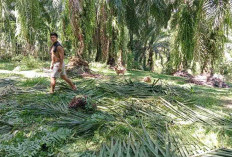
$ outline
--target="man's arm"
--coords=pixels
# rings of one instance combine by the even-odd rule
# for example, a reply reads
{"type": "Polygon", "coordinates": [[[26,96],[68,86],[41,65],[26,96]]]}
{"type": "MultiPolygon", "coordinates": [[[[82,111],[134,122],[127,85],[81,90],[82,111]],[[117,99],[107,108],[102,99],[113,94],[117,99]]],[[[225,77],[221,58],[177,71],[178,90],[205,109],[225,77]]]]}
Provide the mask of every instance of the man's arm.
{"type": "Polygon", "coordinates": [[[58,45],[57,50],[58,52],[60,57],[60,61],[59,70],[58,69],[59,73],[61,71],[64,60],[64,51],[63,47],[59,46],[58,45]]]}

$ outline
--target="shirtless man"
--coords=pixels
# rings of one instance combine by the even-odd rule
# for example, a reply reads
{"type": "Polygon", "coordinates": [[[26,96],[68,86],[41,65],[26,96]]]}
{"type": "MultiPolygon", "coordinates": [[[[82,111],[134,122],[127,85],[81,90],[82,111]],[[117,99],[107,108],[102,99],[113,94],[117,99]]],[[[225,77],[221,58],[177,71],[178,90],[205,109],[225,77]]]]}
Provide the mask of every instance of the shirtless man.
{"type": "Polygon", "coordinates": [[[76,90],[76,87],[67,76],[65,69],[64,58],[64,50],[63,48],[57,40],[58,39],[58,35],[55,33],[51,33],[50,36],[51,40],[53,44],[50,51],[51,57],[51,65],[50,69],[52,69],[51,78],[51,87],[50,92],[51,94],[55,92],[54,91],[56,83],[56,79],[57,77],[61,77],[64,80],[70,85],[73,90],[76,90]]]}

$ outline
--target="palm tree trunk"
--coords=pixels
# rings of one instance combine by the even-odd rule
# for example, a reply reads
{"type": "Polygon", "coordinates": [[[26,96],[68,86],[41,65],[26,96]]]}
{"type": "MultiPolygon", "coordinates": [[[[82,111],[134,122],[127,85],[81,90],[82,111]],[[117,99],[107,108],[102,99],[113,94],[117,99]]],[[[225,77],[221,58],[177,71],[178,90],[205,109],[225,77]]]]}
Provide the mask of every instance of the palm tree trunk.
{"type": "Polygon", "coordinates": [[[152,71],[154,70],[154,66],[153,57],[153,51],[150,47],[149,52],[149,59],[148,57],[149,70],[152,71]]]}
{"type": "Polygon", "coordinates": [[[133,39],[134,41],[133,37],[133,33],[130,29],[129,33],[130,37],[129,45],[131,50],[132,53],[134,49],[133,39]]]}
{"type": "Polygon", "coordinates": [[[70,14],[71,21],[75,37],[78,39],[79,45],[79,46],[78,50],[76,54],[77,56],[82,58],[83,56],[84,45],[84,41],[82,31],[80,25],[80,16],[79,16],[82,11],[82,7],[80,1],[78,0],[69,0],[70,14]]]}
{"type": "Polygon", "coordinates": [[[96,62],[100,62],[102,59],[102,51],[101,36],[101,23],[99,22],[97,26],[97,32],[96,30],[97,36],[97,52],[95,60],[96,62]]]}

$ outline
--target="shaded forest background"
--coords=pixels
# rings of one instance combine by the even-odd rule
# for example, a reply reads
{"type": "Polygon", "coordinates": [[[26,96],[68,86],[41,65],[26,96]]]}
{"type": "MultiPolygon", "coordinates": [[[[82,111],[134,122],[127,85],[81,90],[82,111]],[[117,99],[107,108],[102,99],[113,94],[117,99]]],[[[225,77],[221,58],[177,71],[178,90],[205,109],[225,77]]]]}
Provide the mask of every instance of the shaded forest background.
{"type": "Polygon", "coordinates": [[[188,70],[194,73],[215,73],[228,74],[231,69],[230,62],[231,57],[228,48],[225,53],[225,45],[230,42],[229,37],[231,26],[231,13],[232,2],[229,0],[86,0],[82,1],[76,0],[55,0],[51,1],[43,0],[1,0],[0,7],[0,26],[1,36],[0,34],[1,45],[0,58],[6,60],[20,60],[20,57],[29,55],[44,60],[49,60],[50,32],[57,32],[59,35],[59,39],[65,48],[67,56],[78,56],[89,62],[100,62],[114,65],[119,63],[127,67],[127,69],[138,69],[169,73],[172,73],[178,70],[188,70]]]}

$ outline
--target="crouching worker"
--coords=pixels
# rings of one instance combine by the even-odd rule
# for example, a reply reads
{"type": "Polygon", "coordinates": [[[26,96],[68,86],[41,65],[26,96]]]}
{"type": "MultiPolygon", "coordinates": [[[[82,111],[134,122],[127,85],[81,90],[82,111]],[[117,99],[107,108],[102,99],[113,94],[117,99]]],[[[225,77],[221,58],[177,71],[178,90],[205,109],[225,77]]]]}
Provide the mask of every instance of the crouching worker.
{"type": "Polygon", "coordinates": [[[51,94],[55,92],[54,91],[56,83],[56,78],[60,77],[64,80],[70,85],[73,90],[76,90],[76,87],[67,76],[65,69],[64,58],[64,50],[60,43],[56,40],[58,40],[58,35],[55,33],[51,33],[50,36],[51,40],[53,44],[50,51],[51,57],[51,66],[50,68],[52,69],[51,78],[51,87],[50,92],[51,94]]]}

